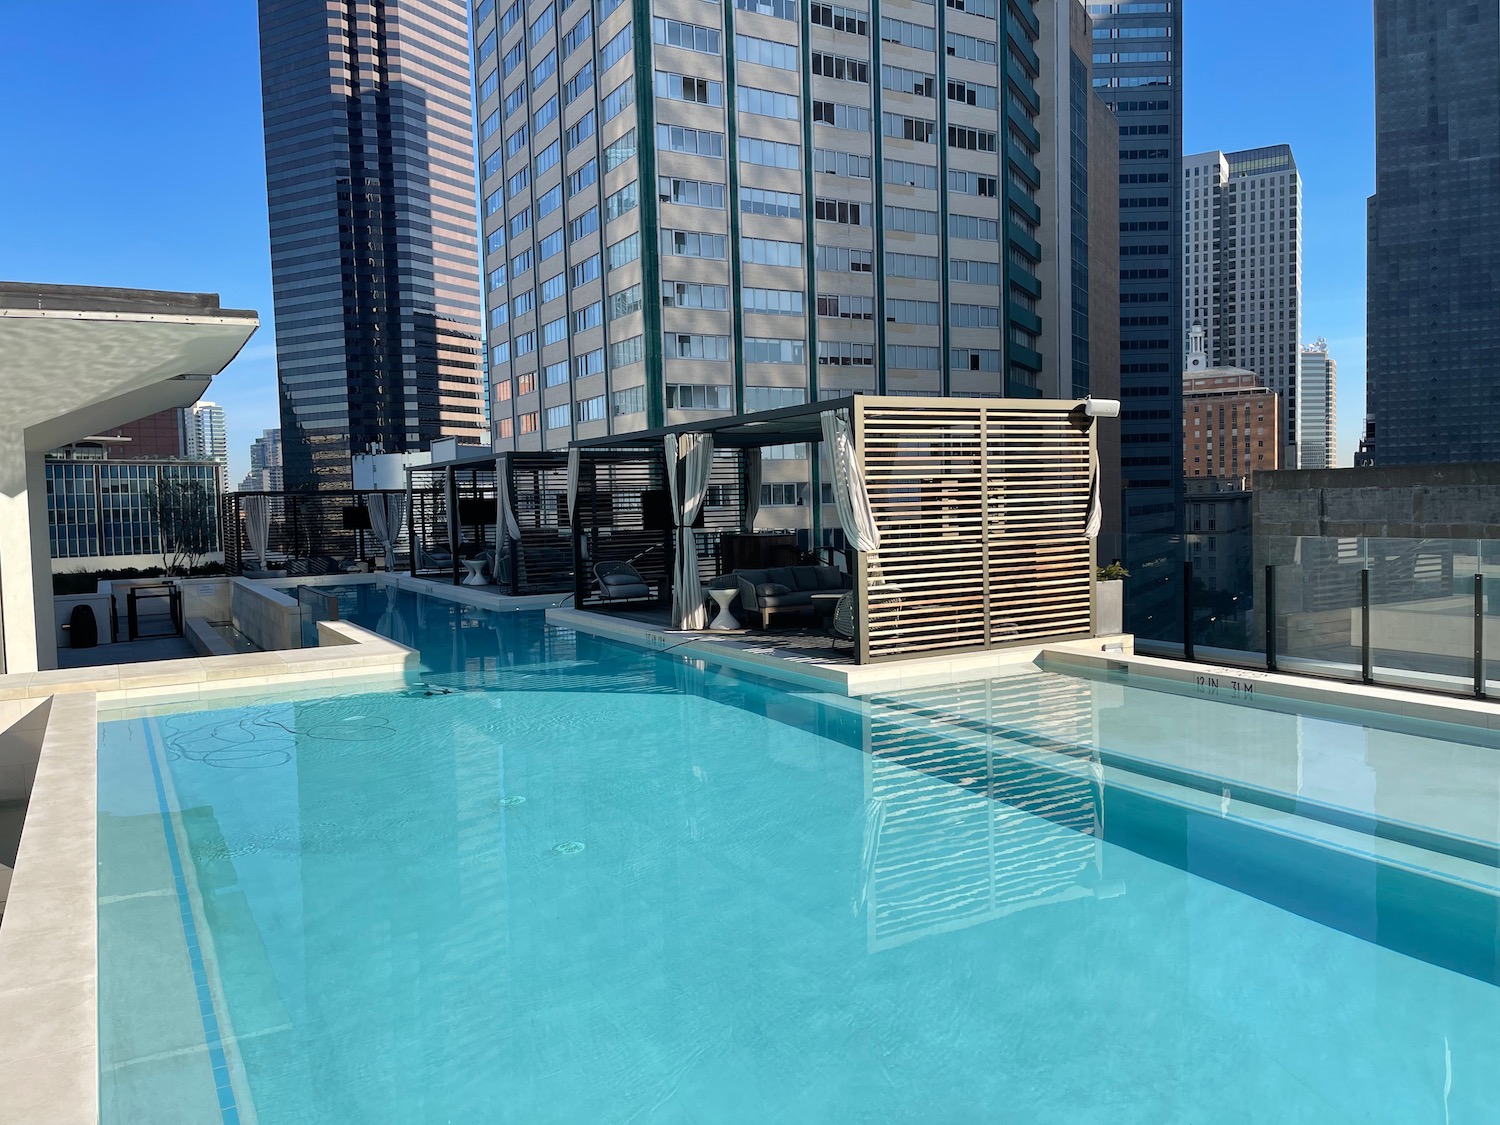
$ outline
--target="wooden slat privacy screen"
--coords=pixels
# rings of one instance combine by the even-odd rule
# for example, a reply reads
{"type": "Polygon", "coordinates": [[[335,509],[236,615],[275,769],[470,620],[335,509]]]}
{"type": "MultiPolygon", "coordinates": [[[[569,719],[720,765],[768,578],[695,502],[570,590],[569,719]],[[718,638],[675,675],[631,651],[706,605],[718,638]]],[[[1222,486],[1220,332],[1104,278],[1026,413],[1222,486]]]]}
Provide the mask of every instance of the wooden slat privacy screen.
{"type": "Polygon", "coordinates": [[[862,398],[856,401],[855,435],[881,540],[881,550],[861,558],[860,575],[864,623],[860,662],[1091,635],[1093,547],[1085,532],[1093,451],[1092,434],[1069,409],[1073,404],[862,398]]]}

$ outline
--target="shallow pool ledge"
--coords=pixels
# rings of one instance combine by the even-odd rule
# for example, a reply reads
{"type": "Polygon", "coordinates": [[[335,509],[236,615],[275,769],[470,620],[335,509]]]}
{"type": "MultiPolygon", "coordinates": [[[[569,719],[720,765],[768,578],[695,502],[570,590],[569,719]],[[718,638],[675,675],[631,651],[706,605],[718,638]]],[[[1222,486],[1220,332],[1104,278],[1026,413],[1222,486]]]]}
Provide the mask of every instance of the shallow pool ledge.
{"type": "Polygon", "coordinates": [[[50,704],[4,918],[0,922],[0,1121],[45,1125],[81,1125],[98,1121],[97,940],[97,702],[93,692],[79,691],[53,697],[50,704]]]}
{"type": "Polygon", "coordinates": [[[99,708],[104,705],[190,700],[252,688],[268,690],[350,682],[399,682],[420,665],[417,652],[345,621],[318,623],[319,648],[210,657],[0,676],[0,782],[9,797],[29,802],[0,930],[0,1121],[44,1125],[91,1125],[98,1120],[97,889],[97,768],[99,708]]]}
{"type": "Polygon", "coordinates": [[[95,693],[100,706],[147,702],[170,702],[191,700],[217,693],[260,689],[297,688],[354,679],[376,681],[400,680],[420,666],[418,652],[356,625],[340,622],[318,622],[319,647],[113,665],[0,676],[0,701],[35,699],[80,692],[95,693]]]}

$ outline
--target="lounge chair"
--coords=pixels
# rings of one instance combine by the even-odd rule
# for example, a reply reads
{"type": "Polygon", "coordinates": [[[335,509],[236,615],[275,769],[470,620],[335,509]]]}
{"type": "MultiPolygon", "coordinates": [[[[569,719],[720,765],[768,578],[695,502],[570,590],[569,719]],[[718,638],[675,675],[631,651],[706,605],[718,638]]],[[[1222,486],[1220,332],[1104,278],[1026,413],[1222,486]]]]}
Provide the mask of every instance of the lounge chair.
{"type": "Polygon", "coordinates": [[[416,553],[417,571],[422,572],[438,570],[443,571],[451,571],[454,565],[453,557],[446,549],[436,548],[429,550],[419,542],[413,546],[416,553]]]}
{"type": "Polygon", "coordinates": [[[650,588],[638,571],[627,562],[604,562],[595,565],[594,572],[601,600],[608,605],[620,602],[647,600],[652,597],[650,588]]]}

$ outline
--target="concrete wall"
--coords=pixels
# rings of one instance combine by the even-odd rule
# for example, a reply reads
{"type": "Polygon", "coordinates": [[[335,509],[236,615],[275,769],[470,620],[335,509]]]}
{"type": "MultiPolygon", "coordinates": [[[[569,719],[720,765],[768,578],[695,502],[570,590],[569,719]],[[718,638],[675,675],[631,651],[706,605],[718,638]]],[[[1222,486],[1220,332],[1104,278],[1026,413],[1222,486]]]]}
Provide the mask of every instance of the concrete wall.
{"type": "Polygon", "coordinates": [[[240,578],[230,581],[230,622],[264,651],[282,651],[302,647],[299,608],[295,599],[280,591],[269,588],[252,580],[240,578]]]}
{"type": "Polygon", "coordinates": [[[1402,538],[1500,539],[1500,463],[1470,463],[1466,464],[1399,466],[1281,471],[1255,475],[1254,524],[1255,536],[1292,536],[1402,538]]]}

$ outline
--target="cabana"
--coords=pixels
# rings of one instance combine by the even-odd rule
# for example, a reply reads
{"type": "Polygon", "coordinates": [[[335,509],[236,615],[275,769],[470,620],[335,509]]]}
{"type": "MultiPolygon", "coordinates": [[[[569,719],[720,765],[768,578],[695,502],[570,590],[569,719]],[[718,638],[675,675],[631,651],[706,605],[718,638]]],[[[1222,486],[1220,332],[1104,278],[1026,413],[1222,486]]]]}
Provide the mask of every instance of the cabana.
{"type": "Polygon", "coordinates": [[[413,466],[407,470],[412,545],[411,568],[413,575],[478,585],[493,585],[510,595],[564,592],[572,589],[573,554],[566,511],[567,454],[560,452],[513,452],[497,454],[475,449],[450,462],[413,466]]]}
{"type": "Polygon", "coordinates": [[[859,663],[1076,639],[1094,635],[1094,546],[1099,510],[1094,410],[1087,401],[941,399],[861,396],[574,442],[569,457],[576,605],[610,610],[597,578],[600,563],[630,562],[644,579],[656,606],[671,605],[670,628],[689,631],[706,628],[705,586],[738,568],[725,546],[754,531],[761,499],[761,449],[798,444],[824,448],[813,458],[811,547],[829,561],[838,542],[852,597],[839,604],[859,663]]]}

